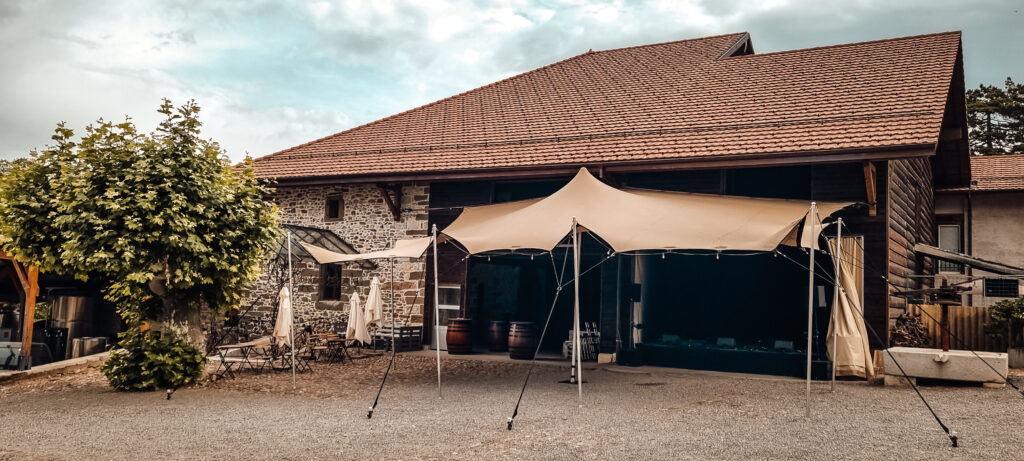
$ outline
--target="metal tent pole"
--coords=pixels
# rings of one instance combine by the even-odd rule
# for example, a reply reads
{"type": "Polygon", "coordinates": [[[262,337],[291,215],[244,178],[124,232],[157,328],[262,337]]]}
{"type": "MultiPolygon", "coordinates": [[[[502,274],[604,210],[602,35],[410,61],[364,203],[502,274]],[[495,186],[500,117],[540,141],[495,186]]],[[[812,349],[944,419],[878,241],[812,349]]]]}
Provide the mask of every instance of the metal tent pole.
{"type": "Polygon", "coordinates": [[[582,366],[581,353],[580,330],[581,325],[580,318],[579,293],[580,263],[580,253],[578,223],[576,217],[573,217],[573,241],[574,263],[574,345],[573,349],[576,371],[576,379],[578,390],[579,407],[582,407],[582,366]]]}
{"type": "MultiPolygon", "coordinates": [[[[393,354],[397,354],[396,343],[396,312],[394,278],[394,267],[395,261],[394,257],[389,258],[390,266],[390,298],[392,323],[391,340],[393,354]]],[[[394,248],[394,242],[391,247],[394,248]]]]}
{"type": "Polygon", "coordinates": [[[806,408],[805,414],[808,419],[811,415],[810,401],[813,337],[813,310],[814,288],[814,251],[816,246],[815,226],[815,222],[817,215],[817,210],[816,203],[812,201],[808,216],[811,223],[810,234],[809,259],[809,272],[807,332],[806,384],[805,400],[806,408]]]}
{"type": "Polygon", "coordinates": [[[438,394],[439,398],[442,398],[440,345],[439,340],[439,303],[438,268],[437,227],[435,223],[432,227],[433,261],[434,285],[434,307],[435,313],[434,317],[435,323],[434,333],[436,354],[437,366],[438,394]]]}
{"type": "Polygon", "coordinates": [[[291,362],[293,386],[293,391],[296,387],[296,356],[295,345],[294,322],[294,300],[293,281],[292,258],[292,246],[291,231],[288,231],[287,236],[288,262],[288,284],[290,311],[290,338],[289,338],[291,353],[291,362]]]}
{"type": "Polygon", "coordinates": [[[834,392],[835,388],[838,347],[837,339],[838,321],[838,314],[840,283],[841,258],[842,218],[837,219],[838,226],[837,231],[835,253],[833,257],[835,261],[835,267],[833,276],[834,282],[834,299],[832,307],[832,364],[831,391],[834,392]]]}

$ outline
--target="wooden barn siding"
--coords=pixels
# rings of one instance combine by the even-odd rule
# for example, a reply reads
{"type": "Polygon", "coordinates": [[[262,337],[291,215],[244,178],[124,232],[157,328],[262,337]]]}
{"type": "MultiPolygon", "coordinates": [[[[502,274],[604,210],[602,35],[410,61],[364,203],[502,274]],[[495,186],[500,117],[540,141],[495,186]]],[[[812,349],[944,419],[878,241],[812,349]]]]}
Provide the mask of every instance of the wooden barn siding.
{"type": "Polygon", "coordinates": [[[888,200],[889,204],[888,223],[888,275],[890,282],[888,301],[890,321],[906,310],[906,300],[892,294],[899,289],[914,289],[931,286],[931,282],[911,276],[934,273],[931,259],[919,258],[912,249],[916,243],[936,245],[933,178],[931,163],[928,159],[916,158],[890,161],[888,178],[890,192],[888,200]]]}
{"type": "MultiPolygon", "coordinates": [[[[839,213],[849,231],[864,238],[865,266],[883,271],[887,264],[887,233],[885,216],[887,191],[886,182],[887,168],[884,162],[876,163],[876,193],[877,209],[876,216],[869,216],[865,206],[855,206],[839,213]]],[[[813,199],[823,201],[843,201],[866,202],[866,189],[863,172],[863,164],[841,164],[816,166],[813,171],[813,199]]],[[[871,348],[881,348],[882,343],[888,341],[888,292],[887,285],[881,277],[873,275],[869,269],[865,271],[864,290],[864,316],[868,325],[874,329],[882,339],[881,342],[869,333],[871,348]]],[[[829,230],[827,234],[833,234],[835,230],[829,230]]]]}

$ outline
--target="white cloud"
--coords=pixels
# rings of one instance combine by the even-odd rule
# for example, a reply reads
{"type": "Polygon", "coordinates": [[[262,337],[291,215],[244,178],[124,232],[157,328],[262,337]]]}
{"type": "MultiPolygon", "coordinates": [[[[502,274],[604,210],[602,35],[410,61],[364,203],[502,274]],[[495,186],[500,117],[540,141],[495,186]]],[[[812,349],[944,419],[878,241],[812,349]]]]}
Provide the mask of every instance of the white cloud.
{"type": "Polygon", "coordinates": [[[55,123],[64,119],[77,129],[100,116],[113,120],[132,114],[142,129],[151,129],[157,121],[156,107],[163,96],[179,102],[195,98],[203,108],[204,135],[218,140],[236,161],[246,152],[261,156],[587,51],[750,30],[758,52],[959,29],[964,29],[968,81],[999,82],[1008,74],[1024,81],[1024,49],[1004,44],[1024,42],[1020,8],[1008,0],[988,0],[964,14],[962,6],[918,1],[894,4],[880,0],[835,4],[806,0],[649,0],[645,1],[409,0],[262,0],[225,2],[134,0],[103,0],[88,2],[41,1],[0,3],[0,156],[21,155],[46,143],[55,123]]]}

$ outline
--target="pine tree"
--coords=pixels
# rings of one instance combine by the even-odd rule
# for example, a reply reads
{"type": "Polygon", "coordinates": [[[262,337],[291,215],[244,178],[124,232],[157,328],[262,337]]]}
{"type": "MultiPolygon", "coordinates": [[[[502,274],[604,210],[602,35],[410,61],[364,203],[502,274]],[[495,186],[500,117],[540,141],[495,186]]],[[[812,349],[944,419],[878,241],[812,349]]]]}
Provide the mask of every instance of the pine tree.
{"type": "Polygon", "coordinates": [[[968,90],[966,94],[971,151],[976,155],[989,155],[1020,154],[1024,153],[1024,84],[1017,84],[1007,77],[1004,88],[988,85],[981,85],[976,89],[968,90]]]}

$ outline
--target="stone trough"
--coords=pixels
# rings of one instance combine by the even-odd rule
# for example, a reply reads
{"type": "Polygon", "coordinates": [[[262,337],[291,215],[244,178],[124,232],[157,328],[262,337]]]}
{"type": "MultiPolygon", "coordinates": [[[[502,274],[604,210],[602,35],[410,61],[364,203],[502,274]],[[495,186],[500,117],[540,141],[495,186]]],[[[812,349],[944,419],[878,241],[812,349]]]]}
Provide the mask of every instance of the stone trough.
{"type": "Polygon", "coordinates": [[[940,349],[903,347],[888,348],[888,353],[883,353],[884,361],[885,385],[904,384],[903,374],[893,361],[893,356],[897,360],[905,373],[912,379],[925,378],[980,383],[987,387],[1004,387],[1005,381],[1002,377],[1008,374],[1008,358],[1006,353],[983,352],[979,351],[975,354],[970,351],[958,350],[944,351],[940,349]]]}

